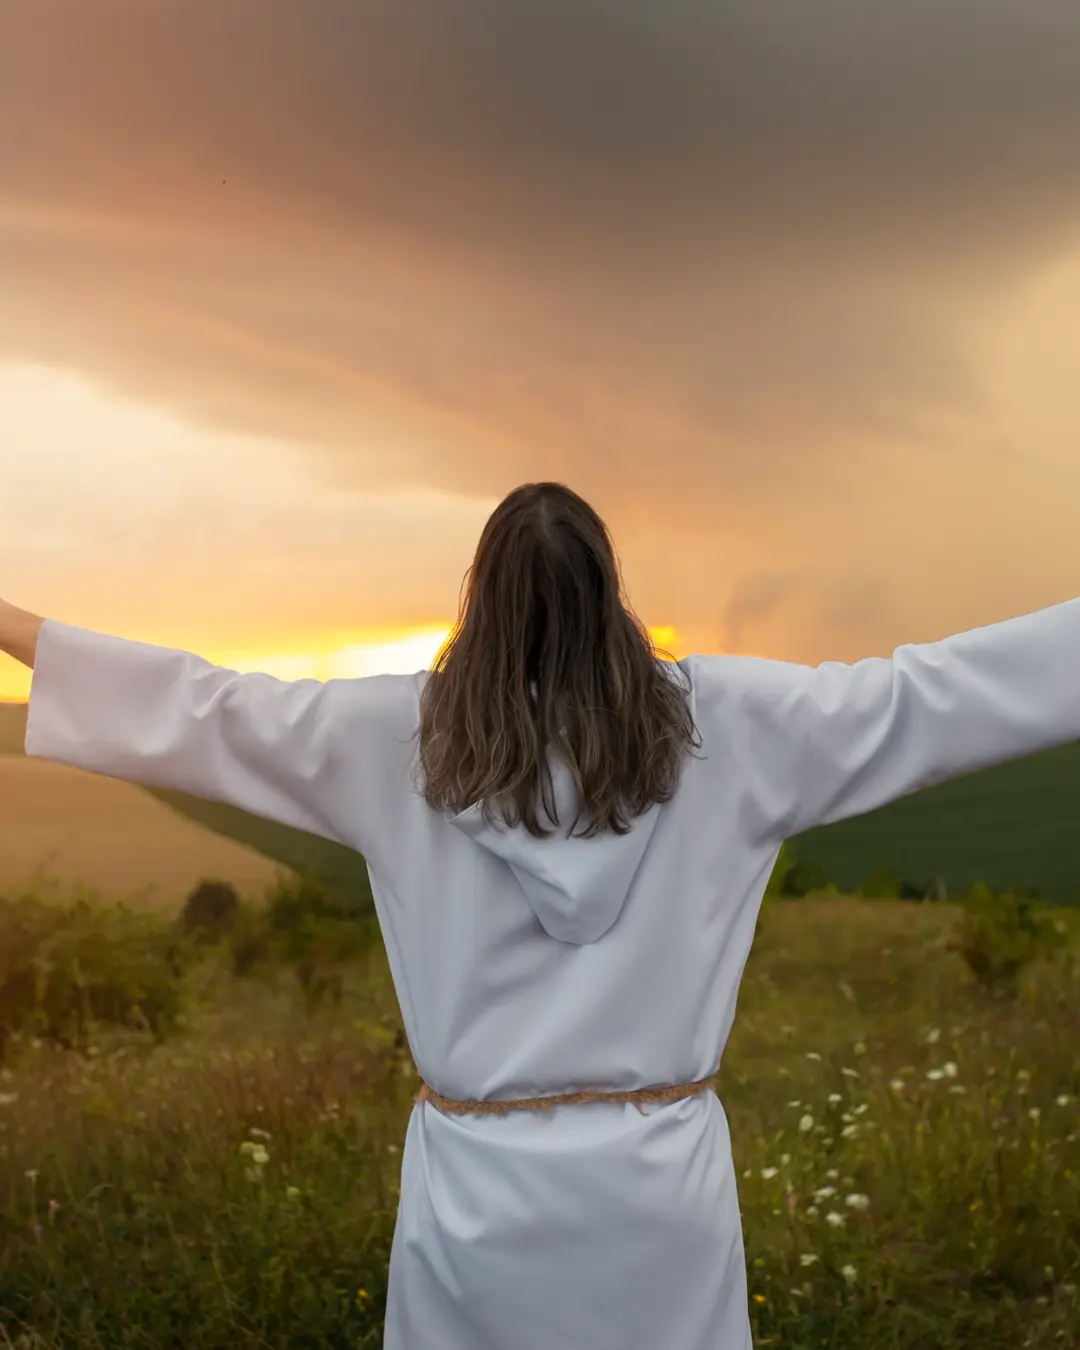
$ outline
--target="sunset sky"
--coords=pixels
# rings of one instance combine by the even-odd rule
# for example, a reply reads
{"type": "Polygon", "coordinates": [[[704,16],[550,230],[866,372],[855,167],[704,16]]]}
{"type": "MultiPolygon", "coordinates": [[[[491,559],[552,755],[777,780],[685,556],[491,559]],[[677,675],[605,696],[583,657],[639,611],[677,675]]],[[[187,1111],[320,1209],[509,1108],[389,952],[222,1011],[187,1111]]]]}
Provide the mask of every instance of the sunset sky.
{"type": "MultiPolygon", "coordinates": [[[[748,651],[798,660],[857,659],[1080,595],[1080,6],[1063,0],[813,0],[797,5],[748,0],[311,0],[0,0],[0,595],[38,613],[292,677],[425,667],[456,613],[460,585],[486,515],[523,480],[562,479],[589,498],[612,526],[634,607],[675,649],[748,651]]],[[[26,697],[28,673],[0,657],[0,698],[26,697]]]]}

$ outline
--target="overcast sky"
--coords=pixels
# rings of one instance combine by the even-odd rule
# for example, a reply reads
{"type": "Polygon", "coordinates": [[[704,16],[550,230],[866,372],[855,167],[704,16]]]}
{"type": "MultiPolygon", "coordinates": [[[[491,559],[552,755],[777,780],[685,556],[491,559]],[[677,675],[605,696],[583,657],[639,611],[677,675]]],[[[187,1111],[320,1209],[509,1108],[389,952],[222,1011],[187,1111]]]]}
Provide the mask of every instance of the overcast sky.
{"type": "Polygon", "coordinates": [[[605,0],[49,0],[0,0],[0,593],[76,622],[202,649],[300,647],[343,633],[450,621],[482,521],[503,493],[525,480],[561,478],[590,498],[612,524],[633,601],[649,624],[677,626],[687,647],[746,650],[801,660],[850,659],[1034,609],[1080,593],[1080,316],[1080,6],[1073,0],[605,0]]]}

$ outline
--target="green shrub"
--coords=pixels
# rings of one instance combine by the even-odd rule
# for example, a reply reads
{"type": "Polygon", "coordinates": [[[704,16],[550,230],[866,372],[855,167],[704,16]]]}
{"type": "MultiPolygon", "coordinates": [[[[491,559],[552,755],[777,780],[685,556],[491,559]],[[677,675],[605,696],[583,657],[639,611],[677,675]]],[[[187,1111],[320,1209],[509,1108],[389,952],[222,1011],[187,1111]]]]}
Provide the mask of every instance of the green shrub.
{"type": "Polygon", "coordinates": [[[293,970],[307,1007],[311,1009],[327,1001],[338,1004],[343,996],[345,971],[365,959],[378,944],[380,936],[376,919],[359,913],[337,890],[316,875],[283,873],[268,890],[262,909],[241,909],[230,938],[232,969],[241,977],[284,964],[293,970]]]}
{"type": "Polygon", "coordinates": [[[201,942],[211,942],[218,941],[233,929],[239,915],[240,899],[236,888],[230,883],[212,879],[203,879],[188,895],[181,914],[180,923],[182,930],[201,942]]]}
{"type": "Polygon", "coordinates": [[[25,895],[0,901],[0,1055],[16,1033],[36,1036],[66,1048],[85,1048],[100,1025],[144,1029],[160,1037],[174,1028],[181,1011],[181,990],[185,959],[184,945],[171,926],[152,914],[141,914],[119,905],[109,907],[80,900],[62,907],[25,895]]]}
{"type": "Polygon", "coordinates": [[[976,883],[962,900],[962,915],[949,947],[962,956],[978,984],[996,993],[1017,994],[1021,972],[1034,961],[1047,958],[1065,946],[1065,930],[1031,892],[1018,891],[995,894],[983,883],[976,883]]]}
{"type": "Polygon", "coordinates": [[[812,860],[796,860],[783,878],[780,889],[780,894],[787,897],[801,898],[813,891],[823,890],[829,885],[830,879],[826,870],[820,863],[812,860]]]}
{"type": "Polygon", "coordinates": [[[895,899],[901,896],[901,882],[887,869],[882,868],[876,871],[859,886],[859,894],[865,898],[882,899],[895,899]]]}

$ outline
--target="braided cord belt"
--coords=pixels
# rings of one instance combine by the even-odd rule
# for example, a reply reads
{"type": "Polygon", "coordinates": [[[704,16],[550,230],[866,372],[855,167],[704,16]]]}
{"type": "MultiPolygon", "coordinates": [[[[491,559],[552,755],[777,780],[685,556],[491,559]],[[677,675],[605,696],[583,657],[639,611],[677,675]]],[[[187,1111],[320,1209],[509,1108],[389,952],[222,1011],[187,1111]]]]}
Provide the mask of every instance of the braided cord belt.
{"type": "Polygon", "coordinates": [[[546,1111],[564,1104],[578,1104],[603,1101],[635,1104],[641,1112],[643,1103],[668,1103],[693,1097],[709,1089],[716,1074],[693,1082],[621,1091],[582,1091],[520,1099],[480,1101],[464,1101],[444,1097],[436,1092],[425,1081],[416,1097],[416,1103],[428,1102],[441,1112],[450,1115],[499,1115],[517,1111],[546,1111]]]}

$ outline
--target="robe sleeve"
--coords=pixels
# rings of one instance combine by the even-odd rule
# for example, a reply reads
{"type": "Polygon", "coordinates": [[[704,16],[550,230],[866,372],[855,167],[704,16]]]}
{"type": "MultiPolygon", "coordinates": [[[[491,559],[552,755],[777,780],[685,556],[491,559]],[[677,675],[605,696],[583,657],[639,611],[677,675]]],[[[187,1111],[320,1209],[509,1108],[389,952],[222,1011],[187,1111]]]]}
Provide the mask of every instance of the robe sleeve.
{"type": "Polygon", "coordinates": [[[363,721],[365,685],[379,686],[385,679],[283,682],[268,675],[227,670],[190,653],[100,634],[47,619],[39,635],[29,702],[25,747],[27,754],[142,785],[179,790],[356,847],[342,833],[343,756],[358,721],[363,721]]]}
{"type": "Polygon", "coordinates": [[[870,658],[851,664],[828,662],[815,667],[749,658],[735,658],[734,683],[742,689],[738,703],[748,728],[743,740],[748,778],[779,839],[870,811],[917,790],[985,768],[1080,739],[1080,603],[1079,599],[924,645],[901,645],[890,658],[870,658]]]}

